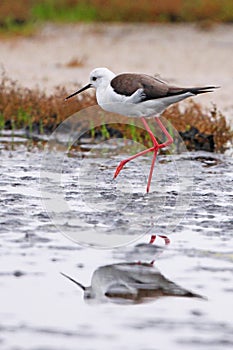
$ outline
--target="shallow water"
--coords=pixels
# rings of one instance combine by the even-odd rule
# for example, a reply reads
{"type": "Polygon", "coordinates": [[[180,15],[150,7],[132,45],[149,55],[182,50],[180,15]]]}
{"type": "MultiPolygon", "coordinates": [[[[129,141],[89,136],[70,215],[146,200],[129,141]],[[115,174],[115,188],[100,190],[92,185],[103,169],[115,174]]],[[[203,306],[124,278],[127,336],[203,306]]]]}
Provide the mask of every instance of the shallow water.
{"type": "MultiPolygon", "coordinates": [[[[0,348],[4,350],[55,350],[126,349],[142,350],[181,349],[229,349],[233,347],[232,297],[233,249],[232,245],[233,225],[233,160],[221,155],[202,153],[192,153],[174,156],[176,160],[163,156],[159,157],[150,194],[145,196],[146,176],[145,167],[149,167],[149,157],[126,167],[117,181],[117,185],[108,180],[115,166],[123,156],[113,155],[106,165],[106,157],[85,157],[84,174],[90,174],[90,178],[76,175],[81,159],[76,157],[67,157],[63,163],[62,186],[64,197],[69,206],[64,221],[50,220],[51,212],[46,211],[41,199],[40,178],[43,153],[35,149],[29,152],[21,145],[14,151],[1,149],[0,196],[1,200],[0,232],[1,238],[0,291],[0,348]],[[83,291],[60,275],[61,270],[85,285],[90,285],[93,272],[101,266],[118,263],[138,261],[148,262],[157,257],[155,265],[168,279],[189,290],[206,297],[208,299],[167,297],[155,298],[145,303],[129,305],[109,302],[86,303],[83,299],[83,291]],[[132,235],[134,240],[140,237],[139,241],[109,250],[81,246],[71,241],[59,232],[68,228],[72,234],[76,230],[82,234],[77,237],[85,243],[85,232],[94,228],[94,244],[103,231],[107,237],[114,232],[114,239],[132,235]],[[158,256],[153,246],[138,243],[148,243],[151,233],[168,235],[171,240],[171,245],[158,256]],[[186,164],[179,179],[191,179],[184,191],[177,187],[177,173],[173,170],[179,168],[179,164],[186,164]],[[95,172],[95,192],[90,185],[94,181],[89,169],[103,169],[95,172]],[[80,203],[83,197],[87,201],[91,216],[80,203]],[[97,204],[103,210],[98,212],[97,204]],[[124,184],[128,178],[129,185],[124,184]]],[[[52,190],[57,191],[56,184],[51,188],[52,182],[48,181],[48,198],[52,190]]]]}

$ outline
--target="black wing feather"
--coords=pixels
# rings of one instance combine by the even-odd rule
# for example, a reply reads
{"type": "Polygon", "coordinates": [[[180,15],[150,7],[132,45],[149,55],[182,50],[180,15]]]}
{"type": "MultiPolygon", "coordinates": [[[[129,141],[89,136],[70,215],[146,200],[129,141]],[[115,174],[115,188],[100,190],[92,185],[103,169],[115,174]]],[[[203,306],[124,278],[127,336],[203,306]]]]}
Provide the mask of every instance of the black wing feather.
{"type": "Polygon", "coordinates": [[[165,97],[178,95],[183,94],[189,92],[195,95],[208,92],[212,92],[217,87],[213,86],[202,87],[182,88],[183,87],[172,86],[158,79],[148,75],[142,74],[125,73],[119,75],[112,79],[111,84],[114,91],[119,94],[126,96],[130,96],[134,93],[139,89],[143,89],[145,96],[143,99],[143,101],[165,97]]]}

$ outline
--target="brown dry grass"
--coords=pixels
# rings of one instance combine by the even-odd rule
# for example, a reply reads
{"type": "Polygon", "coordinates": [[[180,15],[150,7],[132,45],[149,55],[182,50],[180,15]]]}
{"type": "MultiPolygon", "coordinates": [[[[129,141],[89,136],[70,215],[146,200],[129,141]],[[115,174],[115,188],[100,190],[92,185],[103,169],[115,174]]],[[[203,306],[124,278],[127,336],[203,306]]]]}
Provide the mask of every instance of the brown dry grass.
{"type": "Polygon", "coordinates": [[[1,0],[0,5],[0,23],[4,23],[5,20],[9,18],[16,19],[19,21],[25,21],[29,19],[31,6],[32,6],[33,2],[32,0],[21,0],[17,1],[9,0],[1,0]]]}
{"type": "Polygon", "coordinates": [[[156,0],[152,1],[148,0],[144,1],[133,1],[112,0],[108,1],[104,0],[95,0],[90,2],[97,10],[99,13],[99,17],[103,20],[110,21],[115,18],[115,20],[126,21],[150,21],[167,19],[178,16],[182,8],[182,0],[162,0],[164,1],[156,0]],[[164,17],[167,16],[167,18],[164,17]]]}
{"type": "Polygon", "coordinates": [[[216,106],[213,105],[212,109],[208,110],[192,100],[188,100],[185,105],[184,111],[180,110],[179,103],[172,106],[167,110],[163,114],[172,124],[179,132],[184,132],[194,128],[198,129],[199,133],[207,136],[212,134],[215,146],[215,151],[219,152],[223,152],[226,150],[227,144],[230,140],[231,144],[233,140],[233,132],[230,127],[227,123],[226,119],[222,113],[218,111],[216,106]]]}
{"type": "MultiPolygon", "coordinates": [[[[78,111],[85,108],[97,104],[94,95],[84,93],[78,98],[71,99],[68,103],[63,100],[69,94],[64,88],[57,88],[52,95],[49,96],[39,90],[32,90],[19,86],[16,81],[9,80],[3,72],[0,83],[0,128],[10,129],[17,128],[28,128],[37,130],[39,132],[51,132],[64,120],[69,116],[78,111]]],[[[212,110],[206,110],[200,105],[190,100],[187,102],[183,111],[181,111],[178,104],[172,106],[164,112],[163,116],[168,119],[179,132],[184,132],[194,127],[201,133],[205,135],[212,135],[215,146],[215,151],[220,152],[224,152],[228,143],[233,141],[233,133],[228,125],[224,116],[213,106],[212,110]]],[[[124,135],[130,137],[130,133],[135,135],[135,129],[129,126],[122,124],[116,124],[116,128],[124,135]]],[[[140,140],[150,141],[144,137],[146,137],[143,129],[136,129],[137,134],[136,137],[140,140]]],[[[193,147],[193,144],[188,145],[189,149],[193,147]]]]}
{"type": "Polygon", "coordinates": [[[0,114],[4,128],[12,128],[12,125],[17,128],[22,128],[28,126],[29,122],[32,126],[43,125],[44,130],[52,131],[66,118],[77,111],[87,107],[96,103],[93,95],[82,94],[84,95],[78,100],[73,99],[71,103],[67,103],[63,100],[68,94],[65,89],[59,87],[55,89],[53,94],[49,96],[37,89],[32,90],[19,86],[16,82],[8,79],[3,72],[0,84],[0,114]]]}

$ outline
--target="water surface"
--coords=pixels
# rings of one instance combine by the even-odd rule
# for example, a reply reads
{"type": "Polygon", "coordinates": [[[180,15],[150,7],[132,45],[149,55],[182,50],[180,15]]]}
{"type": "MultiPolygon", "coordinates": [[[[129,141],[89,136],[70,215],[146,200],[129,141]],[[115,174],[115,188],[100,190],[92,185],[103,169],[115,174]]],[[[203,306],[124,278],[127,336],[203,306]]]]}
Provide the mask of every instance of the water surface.
{"type": "MultiPolygon", "coordinates": [[[[161,183],[156,176],[150,197],[144,194],[146,180],[139,170],[150,164],[148,159],[142,159],[138,164],[127,167],[119,180],[118,198],[116,185],[112,190],[110,181],[105,188],[102,180],[97,181],[96,189],[102,188],[102,195],[91,197],[88,182],[83,185],[88,204],[93,197],[95,214],[89,217],[89,225],[95,225],[101,233],[101,226],[106,234],[111,233],[106,227],[115,225],[115,233],[120,232],[122,226],[131,229],[124,221],[130,213],[130,206],[134,210],[138,209],[138,217],[145,204],[151,201],[157,205],[153,207],[153,215],[156,208],[161,211],[152,225],[149,206],[147,220],[150,227],[146,236],[141,236],[139,241],[111,250],[96,249],[79,245],[64,237],[50,219],[42,203],[39,183],[40,179],[40,170],[43,152],[34,149],[28,153],[24,146],[19,146],[14,152],[1,148],[0,196],[1,200],[0,230],[1,242],[0,284],[1,288],[0,329],[0,347],[4,350],[65,350],[132,349],[136,350],[187,349],[231,349],[233,345],[232,303],[233,289],[232,283],[233,261],[232,235],[233,231],[233,192],[232,188],[233,176],[233,160],[224,156],[202,153],[190,153],[189,157],[192,167],[193,185],[189,195],[190,199],[184,218],[183,207],[179,219],[170,227],[166,215],[172,215],[177,196],[180,192],[172,175],[173,163],[160,156],[157,168],[157,176],[161,173],[161,183]],[[154,253],[148,246],[136,247],[139,242],[147,243],[151,232],[168,235],[171,240],[170,246],[157,259],[155,264],[168,279],[189,290],[205,296],[207,300],[193,298],[161,297],[146,303],[131,305],[108,303],[95,303],[90,305],[83,300],[83,291],[60,275],[60,271],[67,273],[85,285],[90,285],[92,273],[99,267],[110,264],[141,260],[146,261],[150,260],[154,253]],[[123,176],[134,179],[140,190],[130,190],[125,211],[122,215],[120,210],[123,199],[123,176]],[[96,211],[96,201],[98,196],[103,209],[114,208],[104,218],[96,211]],[[136,171],[141,183],[133,174],[132,170],[136,171]],[[124,213],[123,221],[118,221],[124,213]]],[[[80,200],[80,190],[77,185],[76,171],[79,160],[75,157],[67,157],[62,182],[66,200],[76,213],[81,213],[80,200]]],[[[121,158],[114,154],[106,168],[108,173],[121,158]]],[[[142,232],[147,230],[146,222],[136,221],[134,229],[142,232]]],[[[103,158],[88,159],[87,167],[103,163],[103,158]]],[[[86,230],[87,210],[83,209],[85,219],[76,230],[86,230]]],[[[176,155],[177,164],[186,162],[187,157],[183,155],[176,155]]]]}

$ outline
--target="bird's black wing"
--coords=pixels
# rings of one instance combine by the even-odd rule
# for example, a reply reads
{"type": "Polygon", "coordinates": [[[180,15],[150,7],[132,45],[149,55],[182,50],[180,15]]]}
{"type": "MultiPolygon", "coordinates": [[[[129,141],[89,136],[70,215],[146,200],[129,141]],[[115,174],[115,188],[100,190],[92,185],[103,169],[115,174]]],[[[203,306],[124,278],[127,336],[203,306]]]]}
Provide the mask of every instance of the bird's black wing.
{"type": "Polygon", "coordinates": [[[145,74],[123,73],[113,78],[111,82],[111,86],[116,93],[126,96],[130,96],[134,93],[139,89],[143,89],[143,95],[142,101],[161,98],[165,97],[178,95],[183,94],[189,92],[195,95],[207,92],[212,92],[216,87],[213,86],[201,87],[184,88],[170,85],[158,79],[151,76],[145,74]]]}
{"type": "Polygon", "coordinates": [[[155,99],[161,97],[166,96],[168,91],[168,87],[166,83],[164,83],[157,79],[149,76],[145,74],[140,74],[124,73],[126,74],[121,74],[117,76],[111,81],[111,85],[114,91],[119,94],[127,96],[131,96],[134,93],[139,89],[143,89],[145,96],[144,100],[155,99]]]}

